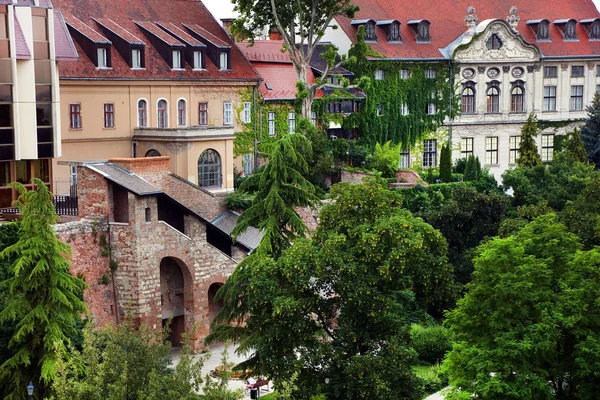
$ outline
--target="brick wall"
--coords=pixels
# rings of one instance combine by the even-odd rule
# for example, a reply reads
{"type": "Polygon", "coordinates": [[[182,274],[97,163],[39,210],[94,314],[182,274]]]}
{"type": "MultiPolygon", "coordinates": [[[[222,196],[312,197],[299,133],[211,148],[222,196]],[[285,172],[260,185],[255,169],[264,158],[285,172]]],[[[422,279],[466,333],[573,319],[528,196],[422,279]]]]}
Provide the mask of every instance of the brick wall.
{"type": "Polygon", "coordinates": [[[375,174],[358,171],[350,171],[346,169],[342,168],[341,171],[341,182],[348,182],[354,184],[362,184],[364,178],[371,177],[375,174]]]}

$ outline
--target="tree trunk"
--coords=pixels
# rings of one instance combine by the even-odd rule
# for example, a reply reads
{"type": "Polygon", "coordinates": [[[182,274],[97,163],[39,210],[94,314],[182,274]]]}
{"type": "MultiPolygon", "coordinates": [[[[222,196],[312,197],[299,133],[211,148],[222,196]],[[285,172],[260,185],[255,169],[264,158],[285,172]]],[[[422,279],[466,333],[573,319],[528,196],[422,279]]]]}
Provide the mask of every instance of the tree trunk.
{"type": "Polygon", "coordinates": [[[294,63],[295,71],[297,76],[297,80],[304,83],[309,94],[304,98],[302,100],[301,116],[304,118],[310,118],[311,114],[312,107],[312,103],[314,99],[314,95],[311,87],[311,83],[308,82],[308,68],[310,68],[306,60],[302,60],[301,62],[294,63]]]}

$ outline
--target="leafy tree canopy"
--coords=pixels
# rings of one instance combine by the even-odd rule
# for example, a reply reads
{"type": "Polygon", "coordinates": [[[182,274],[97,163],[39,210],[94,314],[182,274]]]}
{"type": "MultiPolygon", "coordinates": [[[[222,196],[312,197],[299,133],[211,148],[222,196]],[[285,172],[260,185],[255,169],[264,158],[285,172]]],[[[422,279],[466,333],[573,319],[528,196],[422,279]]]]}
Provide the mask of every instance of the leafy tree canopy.
{"type": "Polygon", "coordinates": [[[505,238],[497,238],[482,245],[475,260],[474,281],[467,286],[469,292],[448,315],[447,323],[456,341],[444,364],[453,389],[448,399],[482,398],[494,400],[523,399],[595,399],[599,390],[600,320],[596,317],[600,311],[597,299],[600,294],[600,253],[598,249],[583,252],[578,237],[567,231],[554,214],[547,214],[536,219],[512,236],[505,238]]]}
{"type": "Polygon", "coordinates": [[[541,158],[538,152],[538,148],[535,139],[538,135],[539,131],[536,115],[532,112],[529,116],[521,131],[521,139],[519,152],[520,156],[517,160],[517,165],[525,167],[532,167],[541,164],[541,158]]]}
{"type": "Polygon", "coordinates": [[[600,95],[596,93],[592,102],[587,108],[588,115],[585,124],[580,133],[580,136],[586,151],[589,161],[595,164],[596,168],[600,168],[600,95]]]}
{"type": "Polygon", "coordinates": [[[563,212],[561,218],[570,231],[578,235],[586,248],[591,248],[594,246],[600,246],[600,176],[593,181],[582,191],[574,202],[567,203],[563,212]]]}
{"type": "Polygon", "coordinates": [[[587,155],[586,150],[580,136],[579,132],[577,128],[576,128],[568,134],[567,145],[565,151],[573,158],[578,161],[583,163],[587,162],[587,155]]]}

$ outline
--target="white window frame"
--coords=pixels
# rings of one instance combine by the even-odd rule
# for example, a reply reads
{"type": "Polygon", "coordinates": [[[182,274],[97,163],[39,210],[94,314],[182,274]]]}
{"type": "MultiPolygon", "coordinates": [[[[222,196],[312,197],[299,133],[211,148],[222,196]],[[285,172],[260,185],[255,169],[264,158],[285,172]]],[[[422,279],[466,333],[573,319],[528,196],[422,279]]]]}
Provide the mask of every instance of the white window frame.
{"type": "Polygon", "coordinates": [[[409,115],[409,111],[408,104],[406,103],[401,103],[400,108],[400,114],[403,116],[409,115]]]}
{"type": "Polygon", "coordinates": [[[187,102],[185,98],[179,98],[177,101],[177,120],[178,126],[186,126],[187,124],[187,102]],[[179,104],[182,100],[184,104],[183,113],[183,115],[181,115],[181,110],[179,106],[179,104]]]}
{"type": "Polygon", "coordinates": [[[437,167],[437,139],[427,139],[423,141],[423,156],[422,165],[424,168],[437,167]]]}
{"type": "Polygon", "coordinates": [[[509,136],[509,164],[516,164],[517,160],[520,156],[520,152],[521,136],[519,135],[509,136]]]}
{"type": "Polygon", "coordinates": [[[243,105],[242,118],[242,122],[245,123],[251,123],[251,103],[249,102],[244,102],[243,105]]]}
{"type": "Polygon", "coordinates": [[[193,54],[193,64],[194,62],[193,69],[195,70],[199,70],[203,69],[203,61],[202,52],[200,51],[194,51],[193,54]]]}
{"type": "Polygon", "coordinates": [[[296,124],[295,113],[293,112],[289,112],[288,115],[288,133],[291,134],[295,133],[296,129],[296,124]]]}
{"type": "Polygon", "coordinates": [[[179,50],[173,50],[172,53],[172,68],[175,69],[182,69],[182,52],[179,50]]]}
{"type": "Polygon", "coordinates": [[[485,138],[485,165],[498,165],[498,136],[489,136],[485,138]]]}
{"type": "Polygon", "coordinates": [[[317,124],[317,113],[315,111],[311,111],[311,122],[313,126],[316,126],[317,124]]]}
{"type": "Polygon", "coordinates": [[[584,89],[583,85],[572,85],[570,91],[570,111],[581,111],[584,109],[583,104],[583,97],[584,89]]]}
{"type": "Polygon", "coordinates": [[[554,143],[555,135],[553,134],[541,134],[541,162],[549,162],[553,160],[554,147],[554,143]]]}
{"type": "Polygon", "coordinates": [[[230,102],[224,102],[223,105],[223,124],[226,125],[233,125],[233,110],[232,103],[230,102]]]}
{"type": "Polygon", "coordinates": [[[159,128],[164,129],[169,127],[169,104],[168,100],[164,98],[161,98],[157,100],[156,104],[157,120],[157,125],[155,125],[159,128]],[[164,126],[161,126],[160,120],[161,122],[159,103],[162,101],[164,101],[166,105],[165,109],[164,120],[164,126]]]}
{"type": "Polygon", "coordinates": [[[142,69],[142,64],[141,60],[142,54],[142,50],[140,49],[132,49],[131,53],[132,59],[132,69],[142,69]]]}
{"type": "Polygon", "coordinates": [[[384,80],[384,75],[385,77],[384,71],[381,69],[377,69],[375,72],[375,80],[384,80]]]}
{"type": "Polygon", "coordinates": [[[410,69],[401,69],[400,72],[400,79],[409,79],[410,77],[410,69]]]}
{"type": "Polygon", "coordinates": [[[437,76],[437,70],[433,69],[426,69],[425,72],[425,77],[428,79],[435,79],[437,76]]]}
{"type": "Polygon", "coordinates": [[[276,135],[275,116],[276,116],[275,112],[270,111],[267,115],[268,119],[268,135],[270,136],[274,136],[276,135]]]}
{"type": "Polygon", "coordinates": [[[553,85],[543,86],[543,112],[552,112],[556,111],[556,91],[557,87],[553,85]]]}
{"type": "Polygon", "coordinates": [[[383,105],[382,103],[378,103],[377,105],[376,103],[376,116],[383,116],[383,105]]]}
{"type": "Polygon", "coordinates": [[[400,151],[399,168],[402,169],[407,169],[411,167],[410,150],[408,149],[401,149],[400,151]]]}
{"type": "Polygon", "coordinates": [[[98,47],[97,50],[97,62],[98,68],[108,68],[108,51],[106,48],[102,47],[98,47]]]}
{"type": "Polygon", "coordinates": [[[427,108],[427,114],[429,115],[433,115],[437,113],[437,108],[435,103],[428,103],[427,108]]]}
{"type": "Polygon", "coordinates": [[[224,51],[221,51],[220,53],[220,57],[219,59],[220,65],[219,69],[222,70],[228,70],[228,53],[224,51]]]}
{"type": "Polygon", "coordinates": [[[136,103],[137,127],[148,127],[149,103],[145,98],[139,98],[136,103]],[[140,110],[139,105],[140,101],[144,101],[145,105],[145,112],[144,119],[143,118],[144,125],[140,124],[141,119],[140,118],[140,110]]]}

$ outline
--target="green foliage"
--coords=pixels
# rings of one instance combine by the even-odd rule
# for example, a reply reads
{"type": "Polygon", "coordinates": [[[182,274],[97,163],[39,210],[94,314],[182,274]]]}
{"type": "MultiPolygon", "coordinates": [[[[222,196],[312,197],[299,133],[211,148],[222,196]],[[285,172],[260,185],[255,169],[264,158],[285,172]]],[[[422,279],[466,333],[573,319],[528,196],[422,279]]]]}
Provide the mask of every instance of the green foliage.
{"type": "Polygon", "coordinates": [[[448,378],[443,372],[440,364],[439,363],[429,366],[414,366],[413,369],[417,377],[423,381],[423,388],[426,395],[429,395],[437,392],[443,389],[447,386],[448,382],[448,378]]]}
{"type": "Polygon", "coordinates": [[[369,154],[369,151],[367,147],[359,144],[355,141],[351,141],[347,156],[350,165],[356,167],[362,167],[366,162],[366,160],[369,154]]]}
{"type": "Polygon", "coordinates": [[[112,272],[115,272],[118,268],[118,264],[115,260],[111,259],[109,261],[109,267],[112,272]]]}
{"type": "Polygon", "coordinates": [[[52,201],[52,195],[46,185],[40,179],[33,179],[34,190],[29,191],[21,184],[14,184],[20,195],[17,204],[23,216],[19,228],[19,240],[3,250],[0,256],[3,260],[14,260],[7,277],[1,284],[8,296],[0,313],[0,323],[16,323],[8,346],[13,355],[0,366],[0,386],[5,390],[5,399],[24,399],[24,388],[32,380],[38,394],[47,395],[49,388],[56,376],[56,365],[60,357],[69,358],[67,347],[71,338],[77,336],[82,314],[88,311],[81,297],[85,284],[82,280],[69,274],[69,265],[70,247],[59,241],[52,227],[58,220],[52,201]]]}
{"type": "Polygon", "coordinates": [[[411,345],[418,355],[419,360],[427,364],[432,365],[441,362],[447,352],[451,349],[452,343],[446,328],[440,325],[435,325],[425,326],[418,324],[414,324],[411,326],[410,333],[411,345]]]}
{"type": "Polygon", "coordinates": [[[235,209],[244,210],[249,208],[252,204],[254,196],[246,192],[242,192],[237,190],[228,194],[225,198],[225,205],[230,209],[235,209]]]}
{"type": "Polygon", "coordinates": [[[600,321],[595,317],[600,311],[597,299],[600,294],[600,253],[598,249],[582,252],[578,237],[568,232],[552,213],[537,218],[511,237],[494,239],[480,246],[475,262],[474,281],[467,286],[468,293],[447,316],[447,324],[456,342],[443,364],[453,389],[448,399],[463,399],[465,392],[477,398],[505,400],[514,399],[596,399],[599,388],[598,370],[600,351],[600,321]]]}
{"type": "Polygon", "coordinates": [[[574,160],[584,163],[587,162],[587,154],[577,128],[576,128],[568,134],[568,139],[566,149],[565,149],[574,160]]]}
{"type": "Polygon", "coordinates": [[[570,231],[578,235],[586,248],[591,248],[594,246],[600,246],[600,176],[586,186],[586,187],[573,202],[568,202],[563,211],[561,218],[570,231]]]}
{"type": "Polygon", "coordinates": [[[210,377],[206,375],[205,383],[203,387],[203,395],[201,398],[204,400],[240,400],[244,398],[244,394],[241,388],[234,391],[231,391],[228,387],[229,380],[232,378],[232,367],[236,364],[229,362],[228,347],[229,343],[226,342],[223,351],[221,355],[220,366],[222,366],[217,382],[212,381],[210,377]]]}
{"type": "Polygon", "coordinates": [[[519,153],[519,157],[516,161],[518,166],[527,167],[532,167],[541,164],[541,158],[538,152],[538,148],[535,139],[538,135],[539,129],[536,116],[532,111],[529,115],[527,120],[521,130],[521,139],[519,153]]]}
{"type": "Polygon", "coordinates": [[[399,165],[400,153],[400,145],[394,145],[389,141],[382,145],[378,143],[375,146],[375,150],[371,156],[367,157],[366,164],[366,169],[374,169],[381,172],[383,178],[390,178],[394,177],[399,165]]]}
{"type": "Polygon", "coordinates": [[[513,206],[538,204],[545,202],[554,210],[559,211],[563,209],[567,201],[574,201],[587,185],[598,176],[598,172],[594,171],[594,167],[577,161],[564,152],[556,154],[552,162],[548,164],[539,164],[531,167],[521,166],[506,171],[502,176],[505,189],[513,188],[513,206]]]}
{"type": "Polygon", "coordinates": [[[108,274],[106,273],[104,273],[98,280],[98,284],[101,285],[108,285],[110,282],[110,278],[108,274]]]}
{"type": "Polygon", "coordinates": [[[452,182],[452,167],[451,152],[447,143],[446,145],[442,146],[440,157],[440,178],[442,182],[447,183],[452,182]]]}
{"type": "Polygon", "coordinates": [[[481,163],[478,157],[471,154],[467,157],[465,165],[464,174],[464,178],[463,176],[464,181],[478,181],[482,173],[481,163]]]}
{"type": "Polygon", "coordinates": [[[263,231],[263,240],[258,248],[268,254],[277,254],[297,237],[303,237],[307,232],[306,226],[295,210],[295,206],[314,206],[318,201],[315,195],[315,188],[304,176],[308,170],[308,166],[303,154],[310,154],[311,144],[302,134],[292,134],[284,136],[277,141],[270,156],[268,164],[257,173],[247,179],[241,186],[239,190],[243,193],[249,186],[258,188],[251,206],[242,213],[238,220],[238,224],[232,232],[233,241],[250,226],[255,226],[263,231]]]}
{"type": "Polygon", "coordinates": [[[600,168],[600,95],[596,93],[592,102],[586,109],[588,114],[585,123],[585,125],[580,132],[580,136],[587,153],[588,160],[596,165],[596,169],[600,168]]]}
{"type": "Polygon", "coordinates": [[[454,162],[453,168],[453,172],[459,174],[464,174],[466,167],[467,162],[467,158],[466,157],[464,158],[456,159],[454,162]]]}

